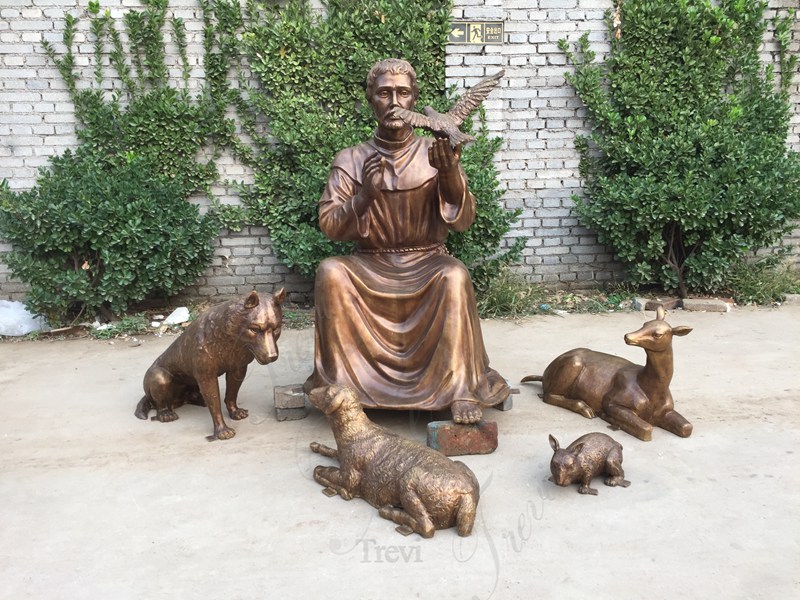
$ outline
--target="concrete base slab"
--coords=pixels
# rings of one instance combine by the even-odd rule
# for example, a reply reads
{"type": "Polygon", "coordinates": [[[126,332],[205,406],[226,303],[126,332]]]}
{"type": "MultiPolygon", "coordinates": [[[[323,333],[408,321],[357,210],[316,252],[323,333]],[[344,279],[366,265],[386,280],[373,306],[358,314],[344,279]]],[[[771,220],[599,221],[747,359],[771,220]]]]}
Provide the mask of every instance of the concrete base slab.
{"type": "Polygon", "coordinates": [[[782,305],[787,306],[800,306],[800,294],[787,294],[782,303],[782,305]]]}
{"type": "MultiPolygon", "coordinates": [[[[251,365],[239,394],[239,404],[250,411],[248,419],[226,422],[237,431],[233,439],[207,443],[212,424],[207,408],[185,404],[173,423],[142,421],[132,415],[141,394],[141,375],[175,338],[143,336],[141,346],[84,339],[0,342],[0,446],[0,598],[19,600],[129,600],[305,598],[430,598],[432,590],[444,597],[507,600],[519,598],[625,600],[792,598],[797,596],[800,558],[800,469],[800,369],[796,368],[800,335],[800,306],[773,308],[738,307],[729,313],[685,312],[667,317],[671,324],[693,327],[692,333],[674,341],[675,372],[671,386],[677,410],[694,424],[693,436],[683,439],[656,428],[651,442],[642,442],[620,431],[610,434],[623,445],[627,489],[600,487],[600,496],[590,497],[550,483],[548,434],[570,441],[589,431],[608,431],[607,424],[541,402],[538,384],[523,385],[512,412],[490,411],[504,439],[493,454],[461,456],[482,485],[473,535],[462,539],[454,529],[437,531],[433,539],[401,535],[365,501],[325,497],[313,477],[314,466],[337,463],[310,451],[310,441],[336,446],[325,416],[313,409],[304,420],[276,423],[273,402],[266,390],[304,380],[313,367],[314,329],[284,331],[279,342],[281,359],[266,366],[251,365]]],[[[646,318],[639,311],[607,314],[542,315],[519,321],[488,320],[481,324],[490,365],[511,382],[544,369],[555,356],[571,348],[587,347],[642,363],[645,353],[624,343],[622,334],[638,329],[646,318]]],[[[426,443],[427,414],[370,410],[370,418],[400,435],[426,443]]]]}
{"type": "Polygon", "coordinates": [[[722,313],[729,312],[733,308],[731,304],[721,299],[711,298],[690,299],[688,298],[683,300],[683,309],[686,311],[697,311],[722,313]]]}
{"type": "Polygon", "coordinates": [[[508,397],[502,402],[491,407],[504,412],[513,410],[513,396],[520,394],[520,389],[512,386],[508,381],[510,389],[510,393],[508,397]]]}
{"type": "Polygon", "coordinates": [[[503,402],[493,406],[496,409],[504,412],[509,411],[513,409],[513,395],[509,395],[503,402]]]}
{"type": "Polygon", "coordinates": [[[645,301],[643,306],[645,311],[656,311],[660,305],[662,307],[666,310],[669,311],[675,310],[682,307],[682,300],[678,298],[676,299],[655,300],[651,299],[645,301]]]}

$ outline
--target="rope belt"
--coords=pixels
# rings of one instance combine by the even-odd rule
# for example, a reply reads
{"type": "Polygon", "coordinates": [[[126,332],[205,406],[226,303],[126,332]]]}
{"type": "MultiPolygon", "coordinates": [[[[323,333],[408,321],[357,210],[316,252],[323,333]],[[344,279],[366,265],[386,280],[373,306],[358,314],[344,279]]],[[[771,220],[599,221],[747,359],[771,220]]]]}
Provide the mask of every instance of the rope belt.
{"type": "Polygon", "coordinates": [[[446,255],[447,251],[443,243],[436,243],[428,245],[393,248],[363,248],[359,247],[355,248],[354,253],[369,254],[395,254],[415,252],[420,252],[435,251],[446,255]]]}

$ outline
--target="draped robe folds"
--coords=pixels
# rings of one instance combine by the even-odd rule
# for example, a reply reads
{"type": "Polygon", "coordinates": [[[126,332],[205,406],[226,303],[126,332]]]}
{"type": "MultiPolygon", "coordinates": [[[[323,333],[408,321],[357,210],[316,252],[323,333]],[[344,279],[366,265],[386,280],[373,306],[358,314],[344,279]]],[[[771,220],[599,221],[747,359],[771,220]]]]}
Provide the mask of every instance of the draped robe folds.
{"type": "Polygon", "coordinates": [[[330,239],[356,241],[354,255],[324,259],[317,272],[315,287],[316,320],[315,369],[304,385],[305,389],[340,383],[356,389],[364,406],[378,408],[434,410],[447,409],[455,401],[474,402],[486,407],[504,401],[511,391],[503,378],[488,366],[472,285],[467,269],[460,261],[446,253],[443,245],[449,230],[464,231],[475,219],[475,199],[468,191],[454,203],[446,201],[438,191],[438,171],[427,162],[432,138],[411,136],[404,142],[387,142],[377,138],[340,152],[334,161],[328,183],[319,204],[319,226],[330,239]],[[385,158],[382,198],[374,201],[363,215],[357,216],[351,203],[361,188],[363,162],[377,151],[385,158]]]}

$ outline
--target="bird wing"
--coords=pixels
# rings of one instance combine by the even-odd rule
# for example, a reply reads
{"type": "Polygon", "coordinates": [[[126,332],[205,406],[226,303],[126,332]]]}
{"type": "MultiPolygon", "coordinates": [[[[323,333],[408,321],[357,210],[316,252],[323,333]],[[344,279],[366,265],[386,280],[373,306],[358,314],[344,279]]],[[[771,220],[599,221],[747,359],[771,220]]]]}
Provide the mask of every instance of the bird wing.
{"type": "Polygon", "coordinates": [[[447,113],[455,120],[458,126],[476,109],[497,85],[504,74],[504,70],[501,69],[498,73],[494,75],[481,80],[474,86],[465,91],[459,98],[451,110],[447,113]]]}
{"type": "Polygon", "coordinates": [[[417,128],[425,128],[431,130],[433,129],[433,125],[430,119],[425,115],[412,111],[398,107],[392,109],[395,115],[411,126],[417,128]]]}

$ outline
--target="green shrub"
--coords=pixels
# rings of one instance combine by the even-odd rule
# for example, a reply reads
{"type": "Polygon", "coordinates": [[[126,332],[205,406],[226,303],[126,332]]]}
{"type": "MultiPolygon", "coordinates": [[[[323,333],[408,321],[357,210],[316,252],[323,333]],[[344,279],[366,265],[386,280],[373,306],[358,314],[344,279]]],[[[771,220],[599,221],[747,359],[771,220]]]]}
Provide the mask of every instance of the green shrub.
{"type": "Polygon", "coordinates": [[[193,283],[211,261],[211,241],[216,233],[212,220],[201,216],[197,206],[185,201],[183,185],[159,173],[157,167],[138,156],[112,167],[97,160],[92,153],[79,151],[51,159],[50,170],[42,169],[35,188],[21,193],[11,193],[5,185],[0,193],[0,235],[11,242],[13,250],[4,257],[16,277],[30,285],[27,303],[32,311],[46,316],[52,326],[94,311],[118,312],[154,293],[170,295],[193,283]]]}
{"type": "Polygon", "coordinates": [[[580,313],[600,313],[619,310],[629,310],[633,305],[635,290],[628,284],[611,284],[604,290],[598,289],[585,292],[572,292],[560,290],[552,291],[539,284],[533,284],[527,281],[524,276],[506,267],[501,267],[496,276],[490,279],[485,287],[476,291],[478,311],[482,318],[510,318],[514,319],[537,314],[557,314],[561,312],[580,313]]]}
{"type": "Polygon", "coordinates": [[[168,0],[143,0],[143,10],[127,10],[122,19],[127,36],[124,43],[115,21],[107,10],[101,14],[98,1],[90,0],[88,28],[94,41],[94,80],[91,86],[78,87],[79,74],[75,69],[74,46],[80,20],[67,13],[63,35],[65,53],[59,57],[50,41],[42,40],[42,46],[66,83],[79,125],[76,132],[83,152],[90,152],[113,167],[128,155],[145,157],[156,171],[180,182],[185,198],[196,192],[207,192],[211,183],[219,177],[213,158],[221,145],[231,142],[234,123],[225,117],[225,104],[229,99],[219,90],[227,75],[226,62],[231,60],[230,54],[213,53],[216,41],[213,30],[207,33],[204,46],[205,61],[217,66],[206,70],[208,87],[194,98],[187,90],[189,72],[184,22],[178,18],[169,19],[182,64],[182,81],[170,85],[165,58],[164,31],[168,7],[168,0]],[[199,160],[204,153],[212,157],[208,160],[199,160]],[[115,87],[114,93],[106,91],[105,87],[115,87]],[[108,73],[108,62],[114,70],[108,73]]]}
{"type": "Polygon", "coordinates": [[[788,18],[777,21],[780,81],[776,82],[772,67],[764,69],[758,56],[766,26],[762,13],[767,3],[757,0],[683,0],[676,2],[629,0],[619,4],[620,26],[611,38],[611,52],[604,64],[596,64],[587,37],[582,37],[574,54],[564,39],[560,43],[576,70],[567,76],[585,105],[594,128],[590,137],[577,139],[586,198],[574,198],[581,220],[596,232],[600,241],[612,247],[634,284],[654,283],[685,297],[689,291],[713,291],[723,285],[729,269],[744,253],[773,245],[793,228],[793,221],[800,217],[800,159],[786,148],[790,111],[788,92],[798,59],[787,52],[791,22],[788,18]]]}
{"type": "Polygon", "coordinates": [[[106,324],[105,328],[99,329],[90,328],[88,331],[90,337],[103,340],[113,339],[119,337],[138,335],[147,333],[151,331],[150,322],[144,314],[139,313],[134,315],[125,315],[118,322],[106,324]]]}
{"type": "Polygon", "coordinates": [[[313,310],[290,310],[283,310],[283,317],[282,326],[288,329],[305,329],[314,326],[314,317],[313,310]]]}
{"type": "MultiPolygon", "coordinates": [[[[143,0],[143,10],[127,10],[122,19],[125,37],[108,11],[101,12],[98,1],[89,1],[89,40],[94,43],[94,82],[79,87],[74,50],[79,20],[67,13],[63,39],[67,51],[60,57],[46,40],[42,44],[67,85],[79,123],[79,150],[53,159],[33,190],[18,195],[3,189],[0,232],[15,248],[6,260],[16,277],[32,285],[28,304],[55,323],[95,310],[118,311],[152,293],[171,294],[192,283],[210,260],[209,242],[217,228],[238,229],[247,222],[268,225],[276,252],[289,265],[310,276],[323,257],[348,252],[348,244],[333,244],[318,230],[317,207],[335,152],[369,138],[375,126],[372,114],[363,97],[363,80],[370,66],[378,59],[398,55],[414,63],[423,95],[419,101],[444,111],[451,102],[444,87],[444,59],[451,3],[434,1],[330,0],[326,17],[317,17],[304,0],[290,0],[284,8],[248,1],[245,20],[238,0],[200,1],[204,18],[204,62],[207,86],[195,98],[186,91],[189,69],[184,23],[167,15],[167,0],[143,0]],[[220,146],[227,146],[255,169],[255,182],[243,195],[244,208],[221,206],[212,199],[212,210],[204,218],[186,201],[193,193],[206,192],[218,176],[214,160],[220,146]],[[168,22],[177,45],[183,83],[168,81],[163,32],[168,22]],[[229,70],[244,51],[261,89],[249,90],[242,71],[238,87],[229,84],[229,70]],[[235,104],[256,151],[236,137],[225,110],[235,104]],[[106,86],[110,64],[115,85],[106,86]]],[[[501,143],[482,127],[477,142],[464,149],[463,164],[478,202],[478,217],[470,231],[449,237],[448,245],[473,271],[477,287],[485,286],[502,265],[518,258],[523,239],[502,253],[497,249],[517,214],[503,210],[493,158],[501,143]]]]}
{"type": "Polygon", "coordinates": [[[756,304],[761,305],[781,302],[785,299],[787,294],[800,294],[800,273],[787,262],[786,258],[787,252],[784,251],[751,260],[742,257],[732,264],[726,279],[725,288],[738,304],[756,304]]]}
{"type": "Polygon", "coordinates": [[[517,318],[549,311],[548,296],[543,287],[529,282],[522,275],[507,268],[503,268],[480,289],[476,293],[477,306],[479,314],[482,318],[517,318]]]}
{"type": "MultiPolygon", "coordinates": [[[[248,0],[242,39],[250,70],[260,85],[238,103],[246,130],[257,146],[252,162],[256,179],[243,198],[253,218],[268,227],[276,254],[290,266],[311,277],[320,261],[329,255],[349,253],[350,244],[330,242],[318,228],[317,209],[334,156],[340,150],[369,139],[375,127],[374,116],[364,97],[364,79],[373,63],[387,57],[406,58],[416,69],[420,91],[419,106],[429,104],[442,111],[452,103],[445,88],[445,51],[452,3],[433,0],[328,0],[324,16],[313,11],[306,0],[290,0],[282,7],[268,6],[248,0]],[[262,128],[258,116],[264,117],[269,129],[262,128]]],[[[483,282],[503,264],[518,258],[523,239],[506,252],[498,252],[500,242],[517,215],[500,207],[497,176],[492,159],[502,141],[489,139],[487,130],[482,128],[476,142],[464,148],[463,163],[479,205],[476,222],[467,233],[449,237],[448,246],[483,282]]]]}
{"type": "Polygon", "coordinates": [[[122,36],[114,19],[93,0],[88,5],[90,40],[94,42],[94,76],[89,85],[79,86],[74,49],[79,20],[67,13],[63,37],[65,52],[60,57],[48,40],[41,43],[64,80],[75,108],[79,149],[51,159],[51,169],[42,171],[34,189],[15,195],[4,186],[0,208],[0,235],[11,242],[14,250],[4,258],[16,277],[30,285],[28,307],[45,315],[52,324],[75,319],[87,312],[99,310],[107,317],[152,294],[172,295],[194,282],[211,262],[211,241],[221,226],[232,227],[244,221],[239,210],[219,208],[204,216],[187,199],[197,192],[207,192],[218,176],[214,158],[220,145],[232,143],[233,123],[225,117],[228,63],[232,60],[230,45],[219,41],[210,22],[214,15],[212,6],[204,5],[206,21],[205,52],[207,88],[193,98],[187,91],[189,69],[184,22],[178,18],[167,18],[167,0],[143,0],[143,10],[129,10],[122,16],[126,37],[122,36]],[[168,21],[181,59],[182,82],[169,82],[163,31],[168,21]],[[115,85],[104,85],[108,77],[115,85]]]}
{"type": "Polygon", "coordinates": [[[493,158],[502,145],[502,139],[498,137],[490,138],[486,126],[484,113],[482,107],[480,113],[480,124],[475,141],[465,148],[462,157],[462,163],[469,182],[469,188],[476,199],[476,219],[472,226],[464,232],[451,232],[446,242],[450,253],[459,258],[469,269],[478,296],[486,292],[495,278],[500,277],[507,266],[517,261],[527,238],[517,237],[504,252],[498,251],[504,237],[521,211],[506,211],[500,202],[503,192],[498,186],[498,175],[493,158]]]}

